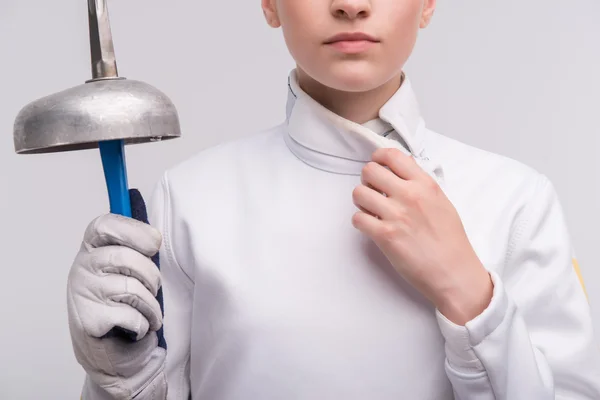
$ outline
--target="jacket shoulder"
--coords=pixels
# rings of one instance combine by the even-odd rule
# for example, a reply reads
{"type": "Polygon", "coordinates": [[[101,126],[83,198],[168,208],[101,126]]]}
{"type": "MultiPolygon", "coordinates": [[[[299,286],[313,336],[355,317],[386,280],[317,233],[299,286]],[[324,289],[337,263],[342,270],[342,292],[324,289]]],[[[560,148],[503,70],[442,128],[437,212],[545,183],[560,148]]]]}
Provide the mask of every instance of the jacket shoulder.
{"type": "Polygon", "coordinates": [[[464,182],[471,182],[477,186],[489,186],[490,179],[494,182],[494,186],[507,188],[514,187],[522,187],[522,185],[547,179],[542,173],[530,165],[505,155],[497,153],[474,146],[436,132],[427,130],[427,142],[428,152],[434,157],[441,162],[449,178],[464,182]]]}
{"type": "Polygon", "coordinates": [[[204,182],[214,184],[216,179],[228,178],[241,168],[247,167],[253,164],[259,163],[266,158],[271,151],[284,144],[282,136],[283,125],[282,124],[256,132],[252,132],[239,137],[201,150],[193,156],[178,163],[165,171],[165,176],[172,187],[193,185],[204,182]]]}

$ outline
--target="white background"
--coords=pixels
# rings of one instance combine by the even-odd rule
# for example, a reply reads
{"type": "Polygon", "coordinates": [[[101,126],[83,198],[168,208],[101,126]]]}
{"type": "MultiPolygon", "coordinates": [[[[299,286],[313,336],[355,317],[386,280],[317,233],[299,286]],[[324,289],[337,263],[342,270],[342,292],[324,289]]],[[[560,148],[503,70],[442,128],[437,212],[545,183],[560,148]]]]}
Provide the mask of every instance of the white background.
{"type": "MultiPolygon", "coordinates": [[[[440,1],[432,26],[423,32],[408,68],[430,128],[468,143],[525,162],[549,176],[559,190],[588,289],[597,329],[600,333],[600,260],[598,255],[600,216],[600,127],[600,2],[592,0],[502,0],[476,1],[440,1]]],[[[12,124],[19,109],[32,100],[82,83],[90,77],[86,2],[82,0],[0,0],[0,255],[0,338],[1,352],[0,398],[8,400],[33,399],[78,399],[84,373],[73,357],[67,322],[65,291],[67,274],[87,223],[108,208],[99,154],[95,151],[29,156],[15,155],[12,140],[12,124]]],[[[129,183],[147,196],[163,170],[204,148],[278,123],[284,119],[287,74],[293,66],[279,31],[269,29],[264,22],[259,0],[243,1],[126,0],[109,2],[120,75],[145,81],[167,93],[179,108],[184,137],[175,141],[128,148],[129,183]]]]}

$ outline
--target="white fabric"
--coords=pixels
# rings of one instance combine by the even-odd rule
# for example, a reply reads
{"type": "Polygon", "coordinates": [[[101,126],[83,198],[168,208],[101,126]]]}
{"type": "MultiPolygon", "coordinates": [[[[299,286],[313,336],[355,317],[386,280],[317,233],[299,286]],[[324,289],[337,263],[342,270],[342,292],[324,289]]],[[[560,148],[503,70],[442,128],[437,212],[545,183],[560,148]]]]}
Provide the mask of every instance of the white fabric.
{"type": "Polygon", "coordinates": [[[165,291],[165,333],[169,348],[166,365],[170,400],[193,399],[225,400],[260,399],[342,399],[499,400],[600,399],[600,352],[593,336],[589,306],[572,265],[573,250],[561,206],[551,183],[544,175],[519,162],[460,143],[426,128],[408,79],[380,112],[380,118],[393,126],[406,146],[338,116],[317,104],[300,89],[292,71],[286,122],[277,127],[211,148],[167,171],[155,194],[153,221],[164,235],[163,276],[165,291]],[[439,314],[423,297],[398,277],[373,243],[350,225],[355,208],[351,199],[352,190],[360,183],[360,171],[377,147],[398,147],[413,155],[421,167],[434,176],[457,209],[476,252],[492,276],[495,285],[493,301],[483,313],[465,326],[456,326],[439,314]]]}
{"type": "Polygon", "coordinates": [[[381,136],[398,141],[403,145],[403,147],[407,148],[406,144],[402,138],[395,130],[392,125],[385,121],[380,118],[376,118],[361,125],[381,136]]]}
{"type": "Polygon", "coordinates": [[[152,197],[151,222],[162,232],[161,263],[165,305],[164,331],[168,345],[166,368],[169,400],[221,400],[340,399],[499,400],[600,399],[600,351],[593,334],[589,307],[571,262],[574,254],[562,209],[550,180],[522,163],[463,144],[425,128],[409,79],[380,111],[380,118],[393,126],[403,144],[330,113],[300,90],[294,73],[290,74],[287,119],[280,126],[208,149],[167,171],[152,197]],[[495,285],[492,303],[482,314],[464,326],[456,326],[435,311],[431,304],[398,276],[374,244],[350,225],[355,209],[351,199],[352,190],[360,183],[360,171],[377,147],[397,147],[412,155],[422,168],[435,177],[457,209],[476,252],[492,276],[495,285]]]}
{"type": "Polygon", "coordinates": [[[362,125],[366,128],[381,136],[387,136],[393,132],[394,128],[388,123],[379,118],[374,119],[370,120],[363,124],[362,125]]]}
{"type": "Polygon", "coordinates": [[[158,251],[161,241],[161,233],[147,224],[116,215],[110,214],[95,219],[87,227],[80,250],[71,268],[68,279],[67,298],[70,333],[76,358],[88,375],[82,393],[82,400],[131,399],[135,397],[147,400],[165,398],[167,388],[164,371],[166,352],[158,346],[156,331],[162,326],[162,319],[160,307],[155,297],[161,284],[160,273],[149,257],[158,251]],[[115,325],[136,333],[136,342],[123,341],[117,338],[103,338],[115,325]]]}

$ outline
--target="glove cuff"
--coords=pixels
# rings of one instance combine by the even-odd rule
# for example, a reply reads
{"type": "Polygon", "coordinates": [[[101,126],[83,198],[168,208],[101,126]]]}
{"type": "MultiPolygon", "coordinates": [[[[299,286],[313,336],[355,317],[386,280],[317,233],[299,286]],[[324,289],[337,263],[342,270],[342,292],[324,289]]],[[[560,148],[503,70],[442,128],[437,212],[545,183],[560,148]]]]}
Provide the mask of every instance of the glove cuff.
{"type": "Polygon", "coordinates": [[[157,346],[150,360],[146,366],[139,373],[132,377],[128,378],[118,378],[101,374],[92,373],[93,377],[87,374],[82,392],[81,400],[166,400],[167,396],[167,383],[164,368],[165,350],[157,346]]]}

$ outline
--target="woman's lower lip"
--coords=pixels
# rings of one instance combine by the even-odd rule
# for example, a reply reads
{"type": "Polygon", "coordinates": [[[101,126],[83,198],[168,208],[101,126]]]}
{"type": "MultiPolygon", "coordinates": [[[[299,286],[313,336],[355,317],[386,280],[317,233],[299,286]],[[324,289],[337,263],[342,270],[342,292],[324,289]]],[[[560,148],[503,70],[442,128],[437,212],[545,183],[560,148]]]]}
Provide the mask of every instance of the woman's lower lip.
{"type": "Polygon", "coordinates": [[[327,44],[336,50],[345,53],[358,53],[363,52],[367,50],[377,43],[367,40],[358,40],[354,41],[339,41],[327,44]]]}

